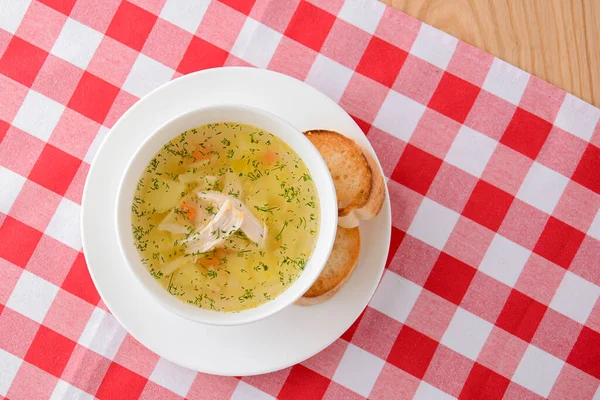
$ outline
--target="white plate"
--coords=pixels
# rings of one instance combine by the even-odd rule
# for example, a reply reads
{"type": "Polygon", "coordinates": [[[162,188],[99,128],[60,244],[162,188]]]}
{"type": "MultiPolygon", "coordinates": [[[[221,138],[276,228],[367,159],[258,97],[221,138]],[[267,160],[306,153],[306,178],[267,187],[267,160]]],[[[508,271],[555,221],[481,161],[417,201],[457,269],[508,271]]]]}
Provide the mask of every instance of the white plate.
{"type": "Polygon", "coordinates": [[[202,325],[172,314],[155,302],[127,268],[118,248],[114,215],[114,210],[119,180],[130,158],[149,134],[174,117],[197,108],[225,103],[237,103],[261,108],[281,117],[302,131],[313,129],[330,129],[343,133],[358,142],[374,158],[375,154],[366,138],[348,114],[328,97],[302,82],[282,74],[253,68],[232,67],[201,71],[174,80],[155,90],[139,101],[121,117],[103,142],[90,169],[84,191],[82,207],[82,230],[83,246],[91,276],[104,302],[116,318],[131,335],[157,354],[177,364],[206,373],[237,376],[267,373],[288,367],[311,357],[331,344],[348,329],[366,306],[373,294],[382,275],[389,247],[391,228],[390,202],[387,195],[383,210],[376,219],[360,225],[362,243],[359,262],[351,278],[339,293],[325,303],[310,307],[291,306],[268,318],[251,324],[229,327],[202,325]]]}

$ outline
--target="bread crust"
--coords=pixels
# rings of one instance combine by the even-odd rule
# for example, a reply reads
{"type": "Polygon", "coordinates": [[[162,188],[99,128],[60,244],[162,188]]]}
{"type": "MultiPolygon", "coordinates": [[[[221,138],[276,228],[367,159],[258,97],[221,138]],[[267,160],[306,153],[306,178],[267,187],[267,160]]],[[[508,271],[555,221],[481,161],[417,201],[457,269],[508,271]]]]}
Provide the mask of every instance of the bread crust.
{"type": "Polygon", "coordinates": [[[379,168],[376,162],[371,156],[364,154],[372,173],[372,179],[371,190],[367,202],[363,207],[352,210],[346,216],[339,216],[338,221],[339,226],[347,228],[358,227],[360,220],[369,220],[375,218],[382,209],[386,194],[386,186],[384,178],[379,172],[379,168]]]}
{"type": "Polygon", "coordinates": [[[308,139],[312,142],[322,155],[332,176],[336,190],[338,201],[338,229],[331,254],[320,276],[304,295],[295,304],[306,306],[319,304],[331,298],[341,289],[351,276],[358,261],[360,249],[360,233],[358,227],[361,220],[370,220],[377,216],[382,209],[386,194],[386,183],[378,165],[374,158],[364,153],[362,149],[352,140],[334,131],[322,130],[311,130],[304,133],[308,139]]]}
{"type": "Polygon", "coordinates": [[[355,209],[364,207],[367,203],[371,192],[372,178],[372,172],[367,160],[364,155],[362,149],[352,140],[334,131],[322,130],[311,130],[304,133],[315,146],[323,157],[333,178],[338,200],[338,216],[345,216],[355,209]]]}
{"type": "Polygon", "coordinates": [[[306,306],[318,304],[330,298],[338,292],[344,285],[350,277],[357,263],[360,252],[360,233],[358,228],[349,229],[338,227],[334,244],[331,254],[320,276],[309,289],[295,304],[306,306]]]}

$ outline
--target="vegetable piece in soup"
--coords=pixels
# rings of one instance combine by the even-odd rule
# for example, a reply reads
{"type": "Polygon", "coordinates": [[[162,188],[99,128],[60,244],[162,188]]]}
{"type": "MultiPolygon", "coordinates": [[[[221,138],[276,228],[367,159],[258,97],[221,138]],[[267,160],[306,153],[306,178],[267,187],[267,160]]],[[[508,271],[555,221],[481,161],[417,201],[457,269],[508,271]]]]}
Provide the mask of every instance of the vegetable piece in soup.
{"type": "Polygon", "coordinates": [[[214,123],[186,131],[164,145],[147,166],[137,186],[132,206],[132,225],[134,241],[142,261],[150,273],[171,295],[200,308],[232,312],[254,307],[275,298],[290,286],[302,272],[314,249],[318,234],[320,212],[316,189],[308,169],[298,155],[280,138],[253,126],[231,123],[214,123]]]}

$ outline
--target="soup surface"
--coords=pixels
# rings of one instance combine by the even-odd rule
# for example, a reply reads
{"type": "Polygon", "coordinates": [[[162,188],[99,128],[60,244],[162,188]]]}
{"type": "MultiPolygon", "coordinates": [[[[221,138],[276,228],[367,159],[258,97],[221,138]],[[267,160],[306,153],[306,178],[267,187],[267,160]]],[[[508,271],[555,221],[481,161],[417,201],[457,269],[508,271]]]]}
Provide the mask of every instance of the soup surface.
{"type": "Polygon", "coordinates": [[[203,308],[221,311],[237,311],[257,306],[278,296],[300,275],[313,251],[318,236],[319,206],[315,185],[303,161],[288,145],[277,137],[254,126],[231,123],[215,123],[188,130],[167,143],[149,163],[137,185],[132,206],[132,226],[134,241],[143,263],[151,274],[169,293],[190,304],[203,308]]]}

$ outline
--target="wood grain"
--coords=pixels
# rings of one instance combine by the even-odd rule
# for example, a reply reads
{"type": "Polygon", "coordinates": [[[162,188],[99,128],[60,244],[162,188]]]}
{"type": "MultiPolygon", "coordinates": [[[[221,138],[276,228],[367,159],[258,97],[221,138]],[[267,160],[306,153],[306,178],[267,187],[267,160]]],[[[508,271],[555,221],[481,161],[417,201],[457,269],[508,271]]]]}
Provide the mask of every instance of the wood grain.
{"type": "Polygon", "coordinates": [[[382,0],[398,9],[514,65],[519,67],[600,108],[600,0],[382,0]]]}

